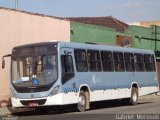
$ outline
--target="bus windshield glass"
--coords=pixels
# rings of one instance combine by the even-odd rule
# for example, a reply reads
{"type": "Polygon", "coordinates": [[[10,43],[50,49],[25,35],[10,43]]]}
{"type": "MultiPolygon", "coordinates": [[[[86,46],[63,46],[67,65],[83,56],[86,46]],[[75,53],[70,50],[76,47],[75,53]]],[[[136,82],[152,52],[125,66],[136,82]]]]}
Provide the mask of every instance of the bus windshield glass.
{"type": "Polygon", "coordinates": [[[56,81],[57,79],[57,55],[43,55],[39,56],[21,56],[13,57],[12,60],[12,83],[18,87],[36,86],[42,86],[47,85],[56,81]]]}

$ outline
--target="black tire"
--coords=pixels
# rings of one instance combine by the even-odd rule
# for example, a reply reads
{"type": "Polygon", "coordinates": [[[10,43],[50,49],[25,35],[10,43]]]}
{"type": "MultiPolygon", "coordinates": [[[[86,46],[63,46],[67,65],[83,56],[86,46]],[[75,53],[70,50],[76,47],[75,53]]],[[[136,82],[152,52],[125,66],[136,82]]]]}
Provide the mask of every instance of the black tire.
{"type": "Polygon", "coordinates": [[[86,96],[84,91],[80,91],[78,103],[78,111],[83,112],[86,110],[86,103],[87,101],[86,96]]]}
{"type": "Polygon", "coordinates": [[[129,104],[134,105],[136,105],[138,100],[138,89],[134,87],[133,86],[131,93],[131,98],[129,100],[129,104]]]}

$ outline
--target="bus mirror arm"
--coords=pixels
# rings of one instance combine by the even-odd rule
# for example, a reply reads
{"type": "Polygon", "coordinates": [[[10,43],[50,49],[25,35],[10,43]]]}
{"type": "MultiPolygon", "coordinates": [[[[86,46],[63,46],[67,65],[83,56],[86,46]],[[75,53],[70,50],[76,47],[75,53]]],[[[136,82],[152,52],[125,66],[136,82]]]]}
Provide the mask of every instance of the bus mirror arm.
{"type": "Polygon", "coordinates": [[[2,69],[6,68],[5,67],[5,62],[4,58],[7,57],[11,57],[11,54],[6,54],[8,55],[4,55],[2,58],[2,69]]]}

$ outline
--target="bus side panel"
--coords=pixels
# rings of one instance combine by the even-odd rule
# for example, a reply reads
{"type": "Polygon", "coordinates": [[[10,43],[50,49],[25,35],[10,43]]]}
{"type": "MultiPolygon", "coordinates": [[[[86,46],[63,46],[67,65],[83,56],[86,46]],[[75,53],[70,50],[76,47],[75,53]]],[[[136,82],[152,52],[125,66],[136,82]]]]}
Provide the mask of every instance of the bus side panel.
{"type": "MultiPolygon", "coordinates": [[[[126,76],[122,74],[125,74],[123,73],[117,73],[115,74],[114,72],[110,73],[104,72],[98,72],[82,73],[78,72],[80,73],[76,73],[76,77],[78,86],[80,86],[82,84],[87,84],[89,86],[90,92],[90,101],[94,101],[107,100],[114,99],[125,98],[130,97],[131,91],[130,87],[133,80],[128,80],[126,76]]],[[[129,75],[132,76],[132,74],[129,75]]]]}
{"type": "Polygon", "coordinates": [[[124,98],[128,98],[132,95],[131,94],[132,83],[136,83],[138,86],[139,94],[140,96],[143,95],[152,93],[157,92],[157,88],[158,82],[157,83],[156,73],[152,73],[136,72],[138,73],[132,72],[128,72],[124,73],[120,72],[115,72],[109,73],[105,72],[101,73],[103,72],[86,73],[76,73],[76,78],[77,82],[75,83],[79,86],[82,84],[86,84],[89,86],[90,92],[90,101],[95,101],[106,100],[124,98]]]}
{"type": "Polygon", "coordinates": [[[158,89],[158,82],[157,73],[155,72],[137,72],[136,75],[136,80],[138,84],[139,96],[140,96],[153,93],[158,91],[157,87],[158,89]]]}

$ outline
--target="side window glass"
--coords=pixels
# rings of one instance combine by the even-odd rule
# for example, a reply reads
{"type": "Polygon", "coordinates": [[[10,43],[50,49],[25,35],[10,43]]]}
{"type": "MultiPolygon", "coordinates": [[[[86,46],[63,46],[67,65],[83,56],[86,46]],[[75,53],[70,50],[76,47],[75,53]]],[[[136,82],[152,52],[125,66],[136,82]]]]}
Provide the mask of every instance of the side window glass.
{"type": "Polygon", "coordinates": [[[84,50],[76,50],[74,51],[75,55],[76,67],[76,68],[78,72],[87,72],[88,71],[87,62],[86,51],[84,50]]]}
{"type": "Polygon", "coordinates": [[[135,54],[134,57],[135,65],[136,71],[145,71],[144,66],[144,59],[142,54],[135,54]]]}
{"type": "Polygon", "coordinates": [[[113,67],[113,62],[112,53],[107,51],[102,51],[101,54],[102,61],[103,71],[113,71],[114,70],[113,67]]]}
{"type": "Polygon", "coordinates": [[[126,71],[132,72],[130,71],[135,71],[134,60],[133,54],[129,53],[125,53],[124,55],[125,61],[125,63],[126,71]]]}
{"type": "Polygon", "coordinates": [[[144,55],[144,57],[145,67],[146,71],[154,71],[155,69],[154,59],[153,56],[149,55],[144,55]]]}
{"type": "Polygon", "coordinates": [[[114,52],[113,54],[114,60],[114,65],[115,71],[119,72],[124,71],[125,71],[124,64],[124,60],[123,53],[118,52],[114,52]]]}
{"type": "Polygon", "coordinates": [[[94,72],[98,71],[96,72],[101,71],[101,67],[100,56],[99,51],[96,51],[88,50],[87,54],[88,62],[88,67],[90,71],[96,71],[94,72]]]}

